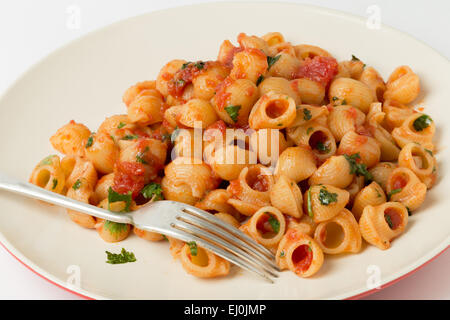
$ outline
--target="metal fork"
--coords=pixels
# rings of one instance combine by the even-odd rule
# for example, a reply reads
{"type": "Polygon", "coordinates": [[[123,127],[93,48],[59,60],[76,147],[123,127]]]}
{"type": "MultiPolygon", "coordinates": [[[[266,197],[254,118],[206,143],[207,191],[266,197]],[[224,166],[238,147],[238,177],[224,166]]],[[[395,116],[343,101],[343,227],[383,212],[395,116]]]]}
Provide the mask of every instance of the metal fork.
{"type": "Polygon", "coordinates": [[[50,203],[114,222],[130,224],[140,229],[163,234],[187,242],[195,241],[198,245],[210,251],[240,267],[256,274],[271,282],[278,276],[279,269],[275,263],[274,255],[270,251],[236,228],[207,212],[192,206],[178,202],[162,200],[151,203],[136,211],[125,213],[117,213],[102,209],[92,205],[83,203],[49,191],[29,183],[23,182],[0,173],[0,189],[6,190],[50,203]]]}

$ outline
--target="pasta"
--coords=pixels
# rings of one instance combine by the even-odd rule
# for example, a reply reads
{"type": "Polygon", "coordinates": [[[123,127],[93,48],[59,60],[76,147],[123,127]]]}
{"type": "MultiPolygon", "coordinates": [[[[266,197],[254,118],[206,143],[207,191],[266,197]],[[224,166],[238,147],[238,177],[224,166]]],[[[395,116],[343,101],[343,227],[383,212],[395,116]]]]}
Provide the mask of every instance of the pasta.
{"type": "MultiPolygon", "coordinates": [[[[108,116],[95,131],[72,120],[57,130],[50,138],[51,145],[61,154],[46,157],[32,170],[29,181],[37,186],[87,204],[115,212],[128,212],[138,210],[155,201],[172,200],[195,206],[240,230],[275,254],[277,264],[281,270],[289,270],[300,277],[319,275],[326,256],[361,252],[365,247],[362,240],[385,251],[406,229],[409,217],[423,205],[428,191],[438,182],[438,147],[435,143],[436,122],[421,108],[414,107],[421,90],[420,77],[408,66],[397,67],[385,82],[378,70],[352,55],[351,59],[339,61],[327,50],[310,44],[292,44],[280,32],[270,32],[261,36],[239,33],[236,46],[229,39],[222,42],[216,59],[211,61],[171,60],[162,67],[155,80],[145,80],[131,85],[121,97],[127,112],[108,116]]],[[[136,236],[150,242],[168,240],[170,253],[188,274],[202,278],[224,277],[231,273],[231,263],[193,241],[187,242],[124,224],[103,220],[68,209],[69,218],[83,228],[94,229],[105,242],[118,242],[136,236]]]]}

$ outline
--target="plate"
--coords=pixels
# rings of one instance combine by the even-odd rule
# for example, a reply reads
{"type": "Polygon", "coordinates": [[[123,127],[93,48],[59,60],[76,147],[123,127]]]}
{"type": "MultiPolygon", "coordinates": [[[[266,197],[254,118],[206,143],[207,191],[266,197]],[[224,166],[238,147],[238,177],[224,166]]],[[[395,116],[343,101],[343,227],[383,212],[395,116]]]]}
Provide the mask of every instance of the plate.
{"type": "Polygon", "coordinates": [[[227,278],[207,280],[195,278],[185,273],[179,262],[172,259],[166,243],[149,243],[133,236],[120,243],[108,244],[102,241],[95,231],[83,229],[71,222],[63,209],[0,191],[0,241],[13,255],[40,275],[61,286],[87,297],[122,299],[338,299],[359,296],[371,292],[375,280],[380,279],[379,285],[384,286],[408,274],[447,248],[449,244],[450,216],[447,211],[450,206],[448,168],[449,150],[443,143],[450,140],[450,114],[445,109],[450,97],[450,65],[448,61],[423,43],[390,28],[369,29],[363,19],[338,12],[304,5],[254,2],[203,4],[154,12],[119,22],[83,37],[56,51],[33,67],[12,86],[0,100],[1,171],[26,181],[35,164],[48,154],[54,153],[47,139],[63,124],[73,119],[95,129],[106,116],[126,112],[121,100],[124,90],[137,81],[155,78],[161,66],[171,59],[202,60],[215,59],[223,39],[234,40],[239,32],[260,35],[273,31],[282,32],[288,41],[318,45],[329,51],[339,60],[347,60],[353,54],[380,71],[385,79],[398,65],[409,65],[421,78],[423,99],[421,103],[436,122],[438,147],[439,182],[427,195],[426,203],[411,217],[405,234],[394,241],[390,250],[382,251],[369,245],[359,254],[328,257],[319,273],[311,279],[303,279],[284,271],[275,284],[269,284],[235,267],[227,278]],[[105,250],[119,252],[122,247],[135,253],[138,262],[121,265],[105,264],[105,250]]]}

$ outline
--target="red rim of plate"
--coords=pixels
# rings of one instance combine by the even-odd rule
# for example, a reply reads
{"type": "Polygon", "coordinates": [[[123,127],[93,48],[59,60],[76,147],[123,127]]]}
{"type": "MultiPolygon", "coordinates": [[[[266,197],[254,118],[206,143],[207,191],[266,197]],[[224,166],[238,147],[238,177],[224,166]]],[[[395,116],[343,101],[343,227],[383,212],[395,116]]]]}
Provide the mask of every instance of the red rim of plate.
{"type": "MultiPolygon", "coordinates": [[[[436,259],[450,247],[448,246],[433,257],[428,260],[419,266],[407,273],[383,285],[379,289],[375,288],[361,293],[344,299],[346,300],[357,300],[370,295],[376,292],[378,292],[406,278],[436,259]]],[[[95,300],[95,298],[82,294],[59,284],[50,279],[43,275],[38,272],[21,260],[15,255],[0,241],[0,245],[10,254],[18,261],[27,268],[40,277],[46,280],[56,286],[76,295],[85,299],[90,300],[95,300]]]]}

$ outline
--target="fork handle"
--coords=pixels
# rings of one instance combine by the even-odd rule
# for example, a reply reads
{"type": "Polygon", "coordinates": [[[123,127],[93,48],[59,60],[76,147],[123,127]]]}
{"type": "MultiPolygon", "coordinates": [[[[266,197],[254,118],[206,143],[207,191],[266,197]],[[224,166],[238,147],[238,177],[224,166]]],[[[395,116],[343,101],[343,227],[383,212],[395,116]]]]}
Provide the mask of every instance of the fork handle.
{"type": "Polygon", "coordinates": [[[23,195],[29,197],[60,206],[79,212],[91,215],[100,218],[115,222],[133,224],[132,218],[128,214],[111,212],[92,205],[77,201],[67,197],[44,189],[36,186],[30,183],[23,182],[8,176],[0,172],[0,189],[23,195]]]}

